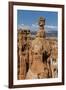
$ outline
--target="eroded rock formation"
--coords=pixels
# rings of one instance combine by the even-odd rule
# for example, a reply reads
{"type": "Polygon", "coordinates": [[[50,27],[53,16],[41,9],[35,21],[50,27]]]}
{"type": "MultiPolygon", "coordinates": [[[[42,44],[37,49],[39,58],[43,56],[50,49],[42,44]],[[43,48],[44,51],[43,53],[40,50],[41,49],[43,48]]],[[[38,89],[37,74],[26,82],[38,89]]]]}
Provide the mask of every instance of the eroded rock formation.
{"type": "Polygon", "coordinates": [[[41,17],[39,19],[38,26],[39,24],[39,29],[34,40],[31,40],[30,33],[30,31],[26,30],[20,30],[18,34],[18,57],[19,63],[18,67],[19,65],[18,70],[18,78],[19,80],[24,79],[37,79],[42,78],[40,79],[45,78],[50,78],[54,77],[53,78],[57,77],[58,70],[57,65],[58,51],[56,50],[58,50],[56,46],[56,42],[51,40],[46,39],[46,35],[44,25],[45,27],[45,18],[41,17]]]}

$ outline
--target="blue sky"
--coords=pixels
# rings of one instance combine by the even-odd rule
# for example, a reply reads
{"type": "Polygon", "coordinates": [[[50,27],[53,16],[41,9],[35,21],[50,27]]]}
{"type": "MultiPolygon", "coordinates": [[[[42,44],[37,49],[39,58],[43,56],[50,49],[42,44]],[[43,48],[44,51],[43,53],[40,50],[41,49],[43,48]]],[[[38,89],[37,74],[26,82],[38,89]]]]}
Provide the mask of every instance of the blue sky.
{"type": "Polygon", "coordinates": [[[26,28],[25,27],[30,29],[33,30],[38,30],[38,20],[40,16],[45,17],[46,21],[46,25],[45,26],[46,30],[52,30],[50,31],[54,30],[57,31],[58,23],[58,13],[57,12],[43,11],[36,11],[32,10],[34,11],[30,10],[18,10],[17,13],[17,24],[18,28],[22,27],[26,28]]]}

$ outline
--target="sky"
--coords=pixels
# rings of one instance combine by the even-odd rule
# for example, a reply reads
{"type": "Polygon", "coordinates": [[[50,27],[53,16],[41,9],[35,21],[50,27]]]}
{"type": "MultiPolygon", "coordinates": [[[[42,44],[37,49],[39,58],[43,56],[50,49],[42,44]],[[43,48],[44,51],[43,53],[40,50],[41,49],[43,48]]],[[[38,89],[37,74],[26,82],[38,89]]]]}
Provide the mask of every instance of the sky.
{"type": "Polygon", "coordinates": [[[17,24],[18,28],[27,28],[31,30],[38,30],[38,20],[40,16],[41,18],[41,16],[45,18],[46,21],[45,22],[46,26],[45,24],[45,29],[48,31],[57,31],[58,27],[58,13],[57,12],[45,11],[36,11],[32,10],[34,11],[30,10],[18,10],[17,13],[17,24]]]}

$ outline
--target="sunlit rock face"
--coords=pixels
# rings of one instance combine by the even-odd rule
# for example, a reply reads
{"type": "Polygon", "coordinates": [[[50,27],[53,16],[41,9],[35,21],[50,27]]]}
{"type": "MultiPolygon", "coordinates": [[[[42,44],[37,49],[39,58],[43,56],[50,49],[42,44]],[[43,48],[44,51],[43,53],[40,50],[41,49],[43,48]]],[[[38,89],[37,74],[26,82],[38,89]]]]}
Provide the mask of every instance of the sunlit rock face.
{"type": "Polygon", "coordinates": [[[18,79],[20,80],[25,79],[28,67],[29,67],[29,56],[28,58],[29,49],[28,51],[30,40],[29,39],[30,31],[26,30],[19,30],[18,35],[18,79]]]}
{"type": "Polygon", "coordinates": [[[20,32],[18,36],[18,55],[19,59],[18,57],[19,64],[18,67],[19,65],[18,70],[18,78],[19,80],[26,79],[38,79],[49,78],[53,78],[58,77],[58,65],[57,61],[58,63],[57,59],[58,57],[58,53],[57,49],[58,50],[55,40],[51,39],[46,39],[46,35],[44,25],[45,27],[45,18],[41,17],[40,16],[38,23],[39,27],[39,31],[38,29],[36,36],[34,40],[32,40],[30,36],[30,32],[24,30],[20,31],[20,32]]]}
{"type": "Polygon", "coordinates": [[[44,28],[45,22],[44,18],[40,17],[39,24],[39,29],[37,33],[36,37],[32,42],[31,49],[32,57],[31,61],[32,60],[30,67],[31,66],[28,71],[26,78],[29,79],[35,78],[32,76],[35,75],[36,75],[37,80],[39,78],[48,78],[52,75],[48,76],[50,75],[48,74],[52,72],[49,72],[49,69],[47,65],[47,60],[50,55],[50,46],[48,42],[45,38],[45,32],[44,28]]]}

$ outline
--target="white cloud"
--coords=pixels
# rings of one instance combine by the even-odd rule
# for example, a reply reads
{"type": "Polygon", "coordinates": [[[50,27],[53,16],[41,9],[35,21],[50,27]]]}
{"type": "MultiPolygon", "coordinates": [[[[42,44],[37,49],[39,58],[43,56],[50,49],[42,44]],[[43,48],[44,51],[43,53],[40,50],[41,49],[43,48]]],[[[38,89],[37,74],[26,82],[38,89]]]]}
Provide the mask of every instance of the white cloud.
{"type": "Polygon", "coordinates": [[[38,24],[36,23],[29,26],[30,25],[23,25],[25,24],[18,25],[18,29],[29,29],[31,31],[37,31],[38,29],[38,24]]]}
{"type": "Polygon", "coordinates": [[[32,24],[32,27],[35,27],[35,24],[32,24]]]}
{"type": "Polygon", "coordinates": [[[36,24],[32,24],[31,27],[33,27],[37,28],[38,26],[37,22],[36,24]]]}
{"type": "Polygon", "coordinates": [[[55,30],[59,27],[55,26],[49,25],[45,25],[45,28],[53,29],[55,30]]]}
{"type": "MultiPolygon", "coordinates": [[[[20,25],[18,25],[18,29],[28,29],[32,31],[36,31],[40,28],[39,27],[37,23],[33,24],[31,26],[22,24],[20,25]]],[[[57,26],[49,25],[45,25],[45,28],[47,32],[54,30],[52,31],[56,30],[55,31],[59,28],[57,26]]]]}
{"type": "Polygon", "coordinates": [[[22,24],[20,25],[18,25],[18,29],[30,29],[30,26],[22,24]]]}
{"type": "Polygon", "coordinates": [[[39,26],[38,25],[37,23],[33,24],[32,24],[30,28],[32,32],[33,31],[37,31],[39,26]]]}
{"type": "Polygon", "coordinates": [[[24,26],[24,24],[20,24],[23,26],[24,26]]]}

